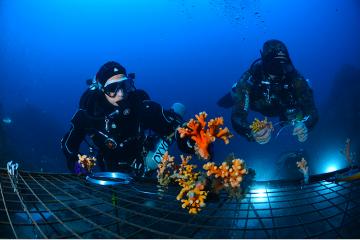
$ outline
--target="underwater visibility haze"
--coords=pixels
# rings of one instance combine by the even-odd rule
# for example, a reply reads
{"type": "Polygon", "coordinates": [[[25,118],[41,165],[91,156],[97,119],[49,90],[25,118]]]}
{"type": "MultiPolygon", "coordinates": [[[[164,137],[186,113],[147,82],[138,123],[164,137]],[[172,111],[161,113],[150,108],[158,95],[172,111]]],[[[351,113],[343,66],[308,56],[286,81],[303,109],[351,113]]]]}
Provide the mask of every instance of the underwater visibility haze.
{"type": "MultiPolygon", "coordinates": [[[[168,108],[176,101],[186,105],[185,121],[191,118],[205,110],[210,118],[222,116],[225,124],[234,135],[229,144],[215,143],[213,147],[213,160],[219,164],[231,153],[245,161],[248,166],[256,170],[256,180],[284,179],[302,177],[295,165],[303,157],[308,161],[310,174],[326,173],[346,167],[348,163],[343,153],[347,139],[351,139],[351,150],[358,162],[360,155],[360,40],[360,2],[356,0],[275,0],[271,1],[261,0],[155,0],[89,1],[1,0],[0,5],[0,117],[0,167],[5,168],[8,161],[18,162],[23,170],[51,172],[68,172],[65,158],[60,148],[60,140],[70,127],[70,120],[77,109],[80,97],[87,88],[86,79],[92,79],[102,64],[108,61],[118,61],[130,72],[136,73],[135,84],[137,88],[145,90],[153,100],[168,108]],[[234,131],[231,121],[231,110],[217,106],[218,100],[231,90],[232,86],[259,56],[263,43],[271,39],[278,39],[285,43],[295,68],[310,82],[320,119],[304,143],[293,137],[291,128],[284,128],[276,138],[277,130],[269,143],[264,145],[248,141],[234,131]]],[[[264,119],[263,115],[251,113],[248,119],[264,119]]],[[[270,118],[273,123],[279,122],[278,118],[270,118]]]]}

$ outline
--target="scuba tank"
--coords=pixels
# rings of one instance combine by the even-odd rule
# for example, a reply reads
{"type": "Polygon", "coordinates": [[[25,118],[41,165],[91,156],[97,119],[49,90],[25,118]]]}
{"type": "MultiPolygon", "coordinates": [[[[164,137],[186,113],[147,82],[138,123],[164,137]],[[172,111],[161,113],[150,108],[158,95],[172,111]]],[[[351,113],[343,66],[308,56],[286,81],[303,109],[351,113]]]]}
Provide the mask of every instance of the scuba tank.
{"type": "Polygon", "coordinates": [[[161,163],[163,156],[168,150],[170,143],[162,138],[160,137],[155,137],[157,138],[153,138],[149,141],[155,141],[152,143],[153,147],[147,151],[147,153],[144,159],[145,168],[145,172],[147,172],[155,170],[158,168],[158,164],[161,163]]]}
{"type": "MultiPolygon", "coordinates": [[[[151,131],[147,134],[147,140],[145,140],[145,150],[146,154],[144,158],[145,172],[156,170],[161,162],[165,153],[167,152],[169,147],[173,141],[175,137],[174,136],[176,131],[168,136],[160,136],[156,134],[152,134],[151,131]]],[[[185,114],[186,109],[184,105],[181,103],[176,102],[171,106],[171,110],[176,114],[182,119],[185,114]]],[[[178,126],[182,123],[180,119],[173,119],[174,123],[178,126]]]]}

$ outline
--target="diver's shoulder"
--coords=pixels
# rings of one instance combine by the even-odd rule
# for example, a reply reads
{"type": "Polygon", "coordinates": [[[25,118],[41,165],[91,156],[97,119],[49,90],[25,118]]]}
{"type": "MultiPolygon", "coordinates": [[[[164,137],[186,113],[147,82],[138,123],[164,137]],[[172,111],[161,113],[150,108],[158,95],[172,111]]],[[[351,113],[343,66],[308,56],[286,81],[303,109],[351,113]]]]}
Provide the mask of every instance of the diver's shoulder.
{"type": "Polygon", "coordinates": [[[131,95],[133,96],[131,97],[133,97],[140,101],[150,100],[150,97],[148,93],[144,90],[140,89],[135,89],[137,90],[133,91],[131,95]]]}
{"type": "Polygon", "coordinates": [[[103,117],[106,111],[109,107],[109,104],[106,99],[103,92],[100,90],[95,90],[87,89],[82,95],[79,102],[79,109],[80,109],[88,114],[89,116],[94,117],[103,117]]]}
{"type": "Polygon", "coordinates": [[[87,110],[90,104],[100,100],[101,96],[102,96],[102,92],[99,90],[94,90],[89,89],[85,90],[80,98],[79,104],[79,108],[82,109],[87,110]]]}
{"type": "Polygon", "coordinates": [[[291,78],[292,78],[294,82],[301,83],[306,82],[306,80],[304,76],[297,70],[294,70],[291,74],[291,78]]]}
{"type": "Polygon", "coordinates": [[[243,77],[243,81],[247,83],[248,85],[252,85],[256,82],[264,78],[264,70],[263,63],[261,59],[256,59],[250,66],[248,70],[244,73],[243,77]]]}
{"type": "Polygon", "coordinates": [[[304,77],[301,73],[296,70],[293,75],[292,77],[294,84],[296,88],[308,88],[312,89],[312,81],[311,83],[310,79],[304,77]]]}
{"type": "Polygon", "coordinates": [[[252,74],[256,74],[264,72],[263,71],[263,61],[259,58],[260,59],[256,59],[250,66],[248,72],[252,74]]]}

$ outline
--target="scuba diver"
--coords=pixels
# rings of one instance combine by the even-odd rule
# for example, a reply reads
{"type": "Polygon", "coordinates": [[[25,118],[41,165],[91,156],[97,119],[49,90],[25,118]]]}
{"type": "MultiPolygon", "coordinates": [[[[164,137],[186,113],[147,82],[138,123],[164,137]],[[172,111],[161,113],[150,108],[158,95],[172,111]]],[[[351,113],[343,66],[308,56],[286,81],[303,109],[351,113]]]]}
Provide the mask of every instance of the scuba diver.
{"type": "Polygon", "coordinates": [[[247,119],[250,109],[269,117],[279,116],[281,126],[289,126],[289,124],[294,126],[293,135],[297,136],[298,140],[302,142],[306,141],[308,137],[308,131],[314,127],[318,120],[318,113],[314,103],[313,92],[309,85],[307,80],[297,71],[292,63],[287,48],[284,43],[278,40],[269,40],[264,43],[261,53],[261,58],[256,60],[250,67],[233,86],[231,92],[224,96],[218,101],[218,105],[225,108],[232,108],[232,113],[231,118],[233,127],[237,133],[243,136],[249,141],[255,141],[262,145],[269,142],[273,129],[270,124],[259,132],[253,132],[247,119]]]}
{"type": "MultiPolygon", "coordinates": [[[[179,137],[176,130],[183,122],[182,116],[186,108],[181,103],[174,104],[172,109],[168,110],[163,109],[159,104],[151,100],[146,92],[135,88],[134,82],[135,74],[127,74],[125,68],[117,62],[111,61],[104,64],[99,70],[93,80],[88,80],[89,87],[81,97],[78,110],[72,118],[70,131],[62,138],[61,143],[62,149],[67,159],[67,166],[71,172],[78,172],[79,167],[78,158],[79,149],[82,142],[86,142],[89,146],[90,153],[96,156],[98,165],[101,171],[122,172],[129,172],[139,175],[144,174],[146,170],[157,168],[157,163],[150,166],[145,166],[145,159],[148,152],[158,144],[154,142],[154,138],[147,137],[148,130],[156,133],[168,145],[175,137],[180,150],[187,153],[193,153],[193,143],[188,139],[179,137]],[[92,144],[88,141],[87,136],[90,137],[92,144]]],[[[158,158],[155,160],[159,161],[162,160],[158,158]]]]}

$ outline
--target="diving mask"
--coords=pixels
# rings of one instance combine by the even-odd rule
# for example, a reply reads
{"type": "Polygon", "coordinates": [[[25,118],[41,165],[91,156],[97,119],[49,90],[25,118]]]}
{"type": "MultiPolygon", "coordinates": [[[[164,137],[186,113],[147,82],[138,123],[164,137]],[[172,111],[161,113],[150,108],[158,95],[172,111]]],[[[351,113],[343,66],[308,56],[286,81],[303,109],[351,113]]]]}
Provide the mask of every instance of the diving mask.
{"type": "Polygon", "coordinates": [[[294,69],[290,61],[286,59],[280,58],[275,58],[271,60],[264,62],[264,69],[266,73],[277,76],[282,76],[287,74],[293,71],[294,69]]]}
{"type": "Polygon", "coordinates": [[[126,95],[130,92],[135,90],[134,83],[133,79],[125,77],[122,78],[114,80],[109,80],[105,85],[103,88],[104,93],[110,97],[111,97],[115,96],[118,91],[122,90],[124,94],[125,95],[126,95]]]}
{"type": "Polygon", "coordinates": [[[265,54],[261,51],[260,50],[262,60],[264,65],[264,68],[265,72],[271,75],[278,76],[282,76],[294,71],[294,68],[290,59],[287,52],[282,50],[283,49],[273,49],[272,51],[268,52],[265,54]]]}

